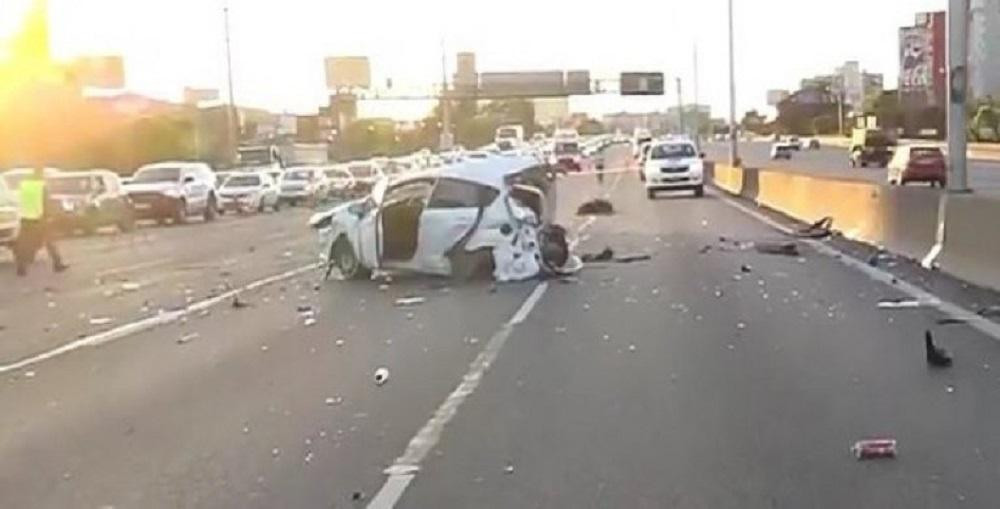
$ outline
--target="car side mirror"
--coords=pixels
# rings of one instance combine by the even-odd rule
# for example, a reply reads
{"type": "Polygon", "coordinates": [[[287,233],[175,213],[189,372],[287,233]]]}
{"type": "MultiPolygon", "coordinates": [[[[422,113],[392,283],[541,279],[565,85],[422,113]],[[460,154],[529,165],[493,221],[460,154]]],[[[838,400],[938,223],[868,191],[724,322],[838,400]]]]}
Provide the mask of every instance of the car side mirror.
{"type": "Polygon", "coordinates": [[[194,177],[189,175],[189,176],[184,177],[183,182],[185,184],[189,184],[195,182],[195,178],[194,177]]]}
{"type": "Polygon", "coordinates": [[[699,154],[699,158],[701,159],[705,159],[706,155],[704,152],[700,152],[699,154]]]}

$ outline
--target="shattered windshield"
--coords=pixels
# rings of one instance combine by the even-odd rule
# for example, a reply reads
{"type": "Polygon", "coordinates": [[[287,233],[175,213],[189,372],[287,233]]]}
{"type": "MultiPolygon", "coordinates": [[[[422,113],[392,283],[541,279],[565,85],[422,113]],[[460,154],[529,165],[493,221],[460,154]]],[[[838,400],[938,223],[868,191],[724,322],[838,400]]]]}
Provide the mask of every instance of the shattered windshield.
{"type": "Polygon", "coordinates": [[[0,509],[301,509],[775,509],[989,509],[1000,505],[1000,25],[1000,0],[665,1],[622,4],[551,1],[0,0],[0,173],[9,190],[0,199],[0,509]]]}

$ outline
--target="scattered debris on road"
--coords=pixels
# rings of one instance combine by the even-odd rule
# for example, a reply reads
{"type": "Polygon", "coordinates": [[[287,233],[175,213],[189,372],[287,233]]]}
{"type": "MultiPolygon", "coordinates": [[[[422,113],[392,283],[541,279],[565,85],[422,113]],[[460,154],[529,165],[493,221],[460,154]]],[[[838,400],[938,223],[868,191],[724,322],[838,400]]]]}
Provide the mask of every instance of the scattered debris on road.
{"type": "Polygon", "coordinates": [[[917,308],[929,305],[930,303],[915,299],[883,299],[878,302],[877,307],[883,309],[908,309],[917,308]]]}
{"type": "Polygon", "coordinates": [[[952,385],[947,385],[945,391],[950,394],[955,392],[955,387],[952,385]]]}
{"type": "Polygon", "coordinates": [[[128,292],[132,292],[137,291],[141,288],[141,284],[137,282],[122,282],[121,287],[122,291],[128,292]]]}
{"type": "Polygon", "coordinates": [[[343,397],[339,396],[335,396],[337,397],[327,397],[325,400],[325,404],[328,406],[337,406],[343,403],[343,397]]]}
{"type": "Polygon", "coordinates": [[[385,384],[389,377],[389,370],[384,367],[380,367],[375,370],[374,376],[374,380],[375,384],[380,386],[385,384]]]}
{"type": "Polygon", "coordinates": [[[897,451],[897,441],[894,439],[867,439],[856,442],[851,449],[857,460],[882,459],[892,459],[896,457],[897,451]]]}
{"type": "Polygon", "coordinates": [[[925,342],[926,360],[929,365],[940,368],[952,366],[953,360],[951,354],[945,349],[935,345],[932,334],[930,330],[925,330],[925,342]]]}
{"type": "Polygon", "coordinates": [[[113,322],[113,319],[109,317],[93,317],[89,319],[89,324],[93,326],[100,326],[107,325],[113,322]]]}
{"type": "Polygon", "coordinates": [[[820,239],[828,237],[832,234],[833,217],[827,216],[812,224],[795,232],[795,236],[801,238],[820,239]]]}
{"type": "Polygon", "coordinates": [[[200,337],[199,333],[189,333],[184,335],[183,335],[176,340],[177,344],[186,344],[200,337]]]}
{"type": "Polygon", "coordinates": [[[759,242],[753,244],[756,251],[763,254],[778,255],[796,257],[800,256],[798,244],[793,242],[759,242]]]}
{"type": "Polygon", "coordinates": [[[740,269],[742,273],[751,273],[753,270],[751,266],[746,264],[742,264],[744,265],[741,265],[740,269]]]}
{"type": "Polygon", "coordinates": [[[402,297],[395,300],[395,306],[400,307],[410,307],[417,306],[423,304],[427,300],[423,297],[417,296],[411,296],[409,297],[402,297]]]}
{"type": "Polygon", "coordinates": [[[977,315],[987,318],[1000,318],[1000,306],[996,305],[986,307],[982,308],[976,311],[977,315]]]}
{"type": "Polygon", "coordinates": [[[614,207],[609,201],[602,199],[594,199],[580,205],[577,211],[577,215],[581,216],[590,215],[609,215],[614,213],[614,207]]]}
{"type": "Polygon", "coordinates": [[[622,264],[633,263],[639,261],[646,261],[651,260],[652,256],[649,254],[641,253],[639,254],[632,254],[615,257],[614,260],[617,263],[624,263],[622,264]]]}
{"type": "Polygon", "coordinates": [[[234,309],[241,309],[249,307],[251,305],[247,302],[242,300],[239,293],[233,295],[231,302],[231,307],[234,309]]]}
{"type": "Polygon", "coordinates": [[[609,247],[605,247],[603,250],[597,253],[585,253],[580,256],[582,262],[587,263],[602,262],[611,261],[614,257],[614,251],[609,247]]]}
{"type": "Polygon", "coordinates": [[[508,475],[513,474],[514,472],[514,467],[512,463],[509,462],[505,465],[504,469],[504,473],[508,475]]]}

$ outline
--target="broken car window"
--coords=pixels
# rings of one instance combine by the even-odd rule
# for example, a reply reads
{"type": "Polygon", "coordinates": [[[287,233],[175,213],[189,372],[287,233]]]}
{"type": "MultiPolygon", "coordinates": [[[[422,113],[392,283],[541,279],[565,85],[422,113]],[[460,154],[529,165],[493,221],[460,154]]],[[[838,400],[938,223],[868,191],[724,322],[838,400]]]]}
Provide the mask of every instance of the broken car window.
{"type": "Polygon", "coordinates": [[[428,208],[476,208],[487,205],[493,201],[499,193],[494,189],[469,182],[451,179],[440,179],[432,195],[428,208]]]}

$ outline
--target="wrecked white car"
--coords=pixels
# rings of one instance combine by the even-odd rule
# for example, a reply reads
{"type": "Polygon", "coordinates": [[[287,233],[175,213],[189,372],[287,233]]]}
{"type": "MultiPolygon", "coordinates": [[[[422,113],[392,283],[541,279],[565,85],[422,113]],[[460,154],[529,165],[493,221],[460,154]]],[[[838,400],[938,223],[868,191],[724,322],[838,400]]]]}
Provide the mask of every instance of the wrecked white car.
{"type": "Polygon", "coordinates": [[[534,158],[492,156],[487,158],[467,160],[447,167],[407,174],[391,181],[382,178],[368,196],[313,215],[309,225],[319,231],[321,255],[327,265],[327,276],[335,267],[345,279],[366,278],[374,271],[405,271],[464,278],[490,274],[498,281],[524,280],[543,274],[560,274],[576,270],[580,260],[570,255],[562,227],[547,224],[549,209],[546,198],[548,166],[534,158]]]}

